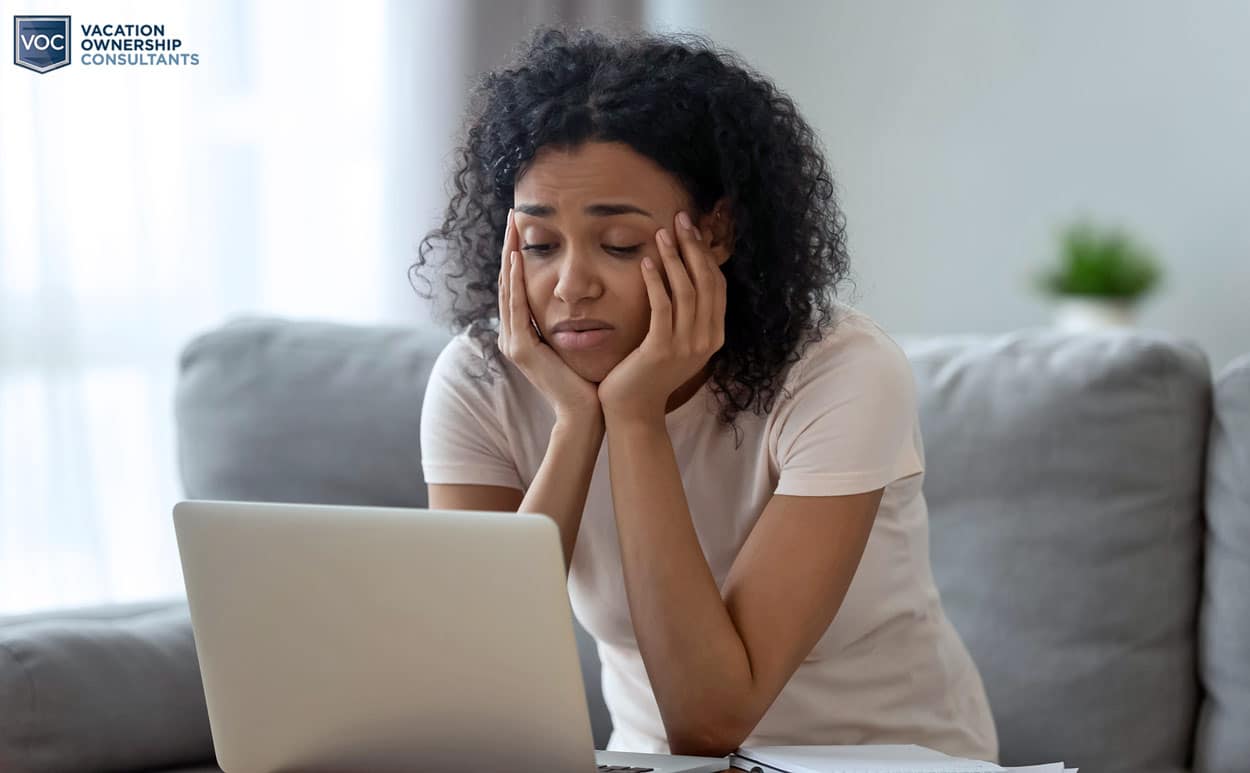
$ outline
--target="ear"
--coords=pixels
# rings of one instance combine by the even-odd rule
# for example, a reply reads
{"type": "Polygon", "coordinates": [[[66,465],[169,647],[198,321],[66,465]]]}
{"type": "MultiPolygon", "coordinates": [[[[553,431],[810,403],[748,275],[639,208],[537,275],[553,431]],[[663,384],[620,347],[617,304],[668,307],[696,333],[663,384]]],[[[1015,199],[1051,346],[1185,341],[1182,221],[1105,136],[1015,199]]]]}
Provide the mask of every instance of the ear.
{"type": "Polygon", "coordinates": [[[713,207],[711,212],[700,217],[698,227],[718,265],[722,265],[731,257],[734,231],[728,197],[722,197],[713,207]]]}

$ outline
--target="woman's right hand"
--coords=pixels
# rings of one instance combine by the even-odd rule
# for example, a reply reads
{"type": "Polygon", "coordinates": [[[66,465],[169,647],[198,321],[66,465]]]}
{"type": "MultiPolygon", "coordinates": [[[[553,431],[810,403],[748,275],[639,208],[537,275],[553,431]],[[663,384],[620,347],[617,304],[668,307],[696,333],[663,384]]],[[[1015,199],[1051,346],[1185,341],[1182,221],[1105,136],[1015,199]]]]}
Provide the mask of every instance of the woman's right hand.
{"type": "Polygon", "coordinates": [[[511,208],[508,215],[499,276],[499,328],[498,347],[544,395],[559,420],[576,421],[598,419],[603,415],[596,384],[581,377],[566,364],[549,344],[541,340],[533,323],[526,293],[523,261],[519,249],[519,236],[511,208]]]}

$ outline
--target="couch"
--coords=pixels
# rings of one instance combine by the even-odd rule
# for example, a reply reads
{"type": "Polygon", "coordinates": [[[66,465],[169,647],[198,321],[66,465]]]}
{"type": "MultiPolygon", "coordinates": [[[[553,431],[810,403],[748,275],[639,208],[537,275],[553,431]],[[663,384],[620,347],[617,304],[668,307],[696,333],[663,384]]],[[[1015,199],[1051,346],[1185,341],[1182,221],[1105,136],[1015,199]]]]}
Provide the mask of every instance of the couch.
{"type": "MultiPolygon", "coordinates": [[[[1148,331],[1074,336],[1030,328],[997,336],[898,337],[915,370],[926,453],[933,567],[948,613],[980,666],[997,722],[1003,765],[1062,759],[1089,772],[1250,772],[1250,355],[1238,359],[1213,378],[1206,356],[1190,342],[1148,331]]],[[[175,407],[181,472],[187,497],[423,507],[426,503],[418,443],[422,389],[446,333],[248,317],[193,339],[182,353],[175,407]]],[[[185,601],[171,600],[49,612],[0,620],[0,772],[17,773],[162,770],[217,771],[185,601]]],[[[595,643],[578,627],[577,634],[596,743],[602,749],[612,725],[599,691],[595,643]]]]}

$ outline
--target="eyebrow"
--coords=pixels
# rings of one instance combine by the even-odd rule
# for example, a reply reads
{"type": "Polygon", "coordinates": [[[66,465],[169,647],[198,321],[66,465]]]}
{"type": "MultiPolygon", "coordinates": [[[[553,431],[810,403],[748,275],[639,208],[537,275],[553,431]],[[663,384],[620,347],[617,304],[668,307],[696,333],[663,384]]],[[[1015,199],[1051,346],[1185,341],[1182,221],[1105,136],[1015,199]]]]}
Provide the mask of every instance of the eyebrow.
{"type": "MultiPolygon", "coordinates": [[[[634,205],[621,203],[601,203],[588,205],[584,210],[585,214],[599,217],[603,217],[627,214],[639,214],[649,217],[654,217],[651,213],[634,205]]],[[[522,204],[515,207],[515,211],[537,217],[549,217],[556,214],[556,208],[550,205],[530,204],[522,204]]]]}

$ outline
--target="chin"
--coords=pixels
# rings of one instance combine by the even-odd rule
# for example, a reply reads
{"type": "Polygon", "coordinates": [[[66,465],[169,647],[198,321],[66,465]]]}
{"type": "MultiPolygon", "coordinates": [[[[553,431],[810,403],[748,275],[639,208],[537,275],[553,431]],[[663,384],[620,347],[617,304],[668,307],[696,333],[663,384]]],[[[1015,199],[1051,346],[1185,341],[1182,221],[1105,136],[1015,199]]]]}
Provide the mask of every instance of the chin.
{"type": "Polygon", "coordinates": [[[574,370],[583,378],[593,383],[597,384],[606,378],[612,367],[599,367],[591,368],[581,367],[574,370]]]}
{"type": "Polygon", "coordinates": [[[590,356],[586,355],[569,355],[561,352],[562,358],[576,374],[586,380],[596,384],[601,382],[622,358],[605,355],[590,356]]]}

